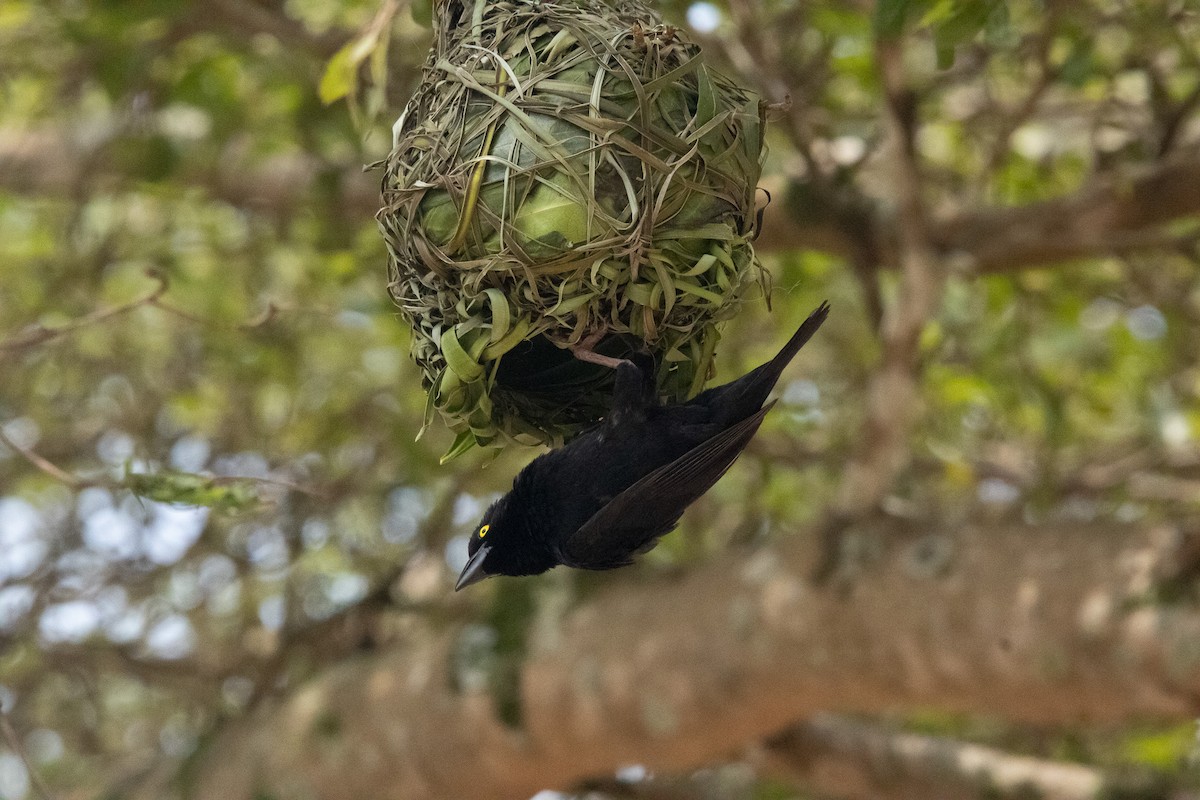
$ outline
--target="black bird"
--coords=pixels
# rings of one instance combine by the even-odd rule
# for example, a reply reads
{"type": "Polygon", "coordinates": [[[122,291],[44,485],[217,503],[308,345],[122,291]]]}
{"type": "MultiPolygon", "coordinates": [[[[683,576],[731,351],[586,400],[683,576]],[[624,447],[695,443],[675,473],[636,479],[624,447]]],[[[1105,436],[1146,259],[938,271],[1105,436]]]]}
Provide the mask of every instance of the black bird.
{"type": "Polygon", "coordinates": [[[512,490],[489,508],[469,541],[470,557],[457,582],[455,591],[493,575],[533,575],[558,565],[597,570],[626,566],[675,527],[684,510],[716,483],[746,447],[774,402],[763,405],[783,370],[826,319],[830,308],[825,302],[811,314],[774,358],[734,381],[704,391],[686,403],[662,406],[655,403],[652,376],[627,359],[617,366],[611,411],[604,420],[562,447],[537,457],[517,475],[512,490]]]}

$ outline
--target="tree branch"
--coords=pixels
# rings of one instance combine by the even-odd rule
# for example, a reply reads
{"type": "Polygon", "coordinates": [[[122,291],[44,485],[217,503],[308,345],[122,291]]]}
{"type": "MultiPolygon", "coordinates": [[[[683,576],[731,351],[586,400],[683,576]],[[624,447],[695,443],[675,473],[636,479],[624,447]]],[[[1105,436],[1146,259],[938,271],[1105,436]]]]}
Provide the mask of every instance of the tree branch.
{"type": "MultiPolygon", "coordinates": [[[[1076,193],[1015,207],[971,208],[945,219],[929,221],[928,237],[935,250],[968,271],[985,274],[1056,265],[1074,259],[1107,255],[1131,245],[1130,234],[1148,233],[1175,219],[1200,214],[1200,153],[1194,151],[1126,173],[1101,175],[1076,193]]],[[[214,198],[275,218],[286,218],[311,204],[312,192],[332,184],[338,195],[336,206],[347,218],[370,219],[379,208],[378,180],[355,164],[339,167],[305,155],[284,156],[252,164],[249,155],[232,146],[219,160],[221,170],[183,175],[183,182],[206,188],[214,198]]],[[[798,248],[811,249],[853,260],[868,246],[883,266],[896,266],[899,219],[876,207],[860,192],[834,208],[816,207],[798,181],[788,182],[768,177],[763,181],[777,200],[765,209],[763,231],[755,246],[762,253],[798,248]]],[[[0,131],[0,190],[31,196],[75,197],[84,175],[110,175],[113,167],[86,145],[52,129],[30,132],[0,131]]]]}
{"type": "MultiPolygon", "coordinates": [[[[198,798],[247,799],[256,792],[341,798],[527,797],[542,788],[568,786],[634,762],[654,771],[674,772],[712,762],[820,711],[870,713],[932,707],[1038,722],[1118,721],[1155,714],[1188,719],[1200,708],[1200,609],[1190,605],[1154,606],[1145,601],[1157,577],[1173,571],[1180,539],[1173,530],[1088,527],[1067,529],[996,528],[968,530],[955,537],[926,537],[909,547],[895,547],[845,593],[804,579],[814,555],[811,538],[789,537],[781,547],[734,555],[668,580],[616,580],[558,619],[536,619],[521,676],[523,729],[505,727],[483,690],[455,692],[450,675],[459,659],[455,635],[433,626],[411,629],[403,648],[335,667],[278,705],[265,707],[218,738],[200,768],[198,798]]],[[[901,530],[881,530],[880,542],[896,542],[901,530]]]]}
{"type": "MultiPolygon", "coordinates": [[[[247,142],[233,141],[212,163],[219,165],[216,170],[183,168],[180,183],[204,188],[213,197],[272,218],[286,219],[301,209],[311,207],[313,191],[333,191],[337,196],[334,207],[350,216],[369,220],[380,206],[378,178],[363,172],[361,164],[334,166],[308,154],[289,154],[256,161],[247,142]]],[[[117,134],[88,134],[100,144],[86,142],[70,131],[47,128],[30,131],[0,130],[0,190],[26,195],[78,198],[81,183],[120,176],[104,152],[107,141],[117,134]]]]}
{"type": "Polygon", "coordinates": [[[11,439],[4,430],[4,426],[0,423],[0,443],[20,456],[39,471],[73,489],[80,489],[93,484],[64,470],[31,449],[22,446],[11,439]]]}
{"type": "Polygon", "coordinates": [[[1010,754],[993,748],[938,737],[893,730],[884,725],[822,712],[769,741],[762,760],[800,778],[807,784],[837,791],[837,795],[859,798],[973,798],[986,797],[998,800],[1036,797],[1045,800],[1090,800],[1105,796],[1133,796],[1131,782],[1117,782],[1091,767],[1010,754]]]}
{"type": "Polygon", "coordinates": [[[322,60],[329,58],[350,38],[350,33],[335,29],[318,34],[311,31],[300,21],[287,15],[279,3],[273,3],[269,6],[258,2],[243,0],[213,0],[194,16],[198,27],[214,27],[247,38],[260,34],[271,36],[288,48],[303,48],[322,60]]]}
{"type": "Polygon", "coordinates": [[[909,88],[903,70],[903,52],[900,40],[882,39],[877,42],[876,58],[886,99],[886,124],[889,135],[899,226],[898,235],[900,278],[897,296],[885,310],[882,327],[882,357],[868,384],[864,431],[839,483],[834,507],[821,532],[825,551],[817,575],[828,578],[839,565],[841,535],[849,521],[879,507],[909,454],[906,441],[917,409],[920,334],[937,309],[944,282],[944,271],[930,240],[928,215],[924,205],[917,147],[916,97],[909,88]]]}
{"type": "Polygon", "coordinates": [[[41,325],[33,325],[25,331],[7,340],[0,339],[0,361],[6,353],[18,352],[41,345],[84,328],[101,323],[115,317],[120,316],[149,305],[155,305],[168,288],[168,282],[164,276],[154,271],[149,271],[146,276],[156,281],[158,285],[143,297],[111,308],[100,309],[61,325],[49,328],[41,325]]]}
{"type": "Polygon", "coordinates": [[[941,251],[960,256],[975,273],[994,273],[1034,266],[1043,266],[1089,256],[1103,256],[1124,248],[1130,233],[1155,228],[1167,222],[1200,213],[1200,154],[1194,153],[1188,158],[1175,159],[1123,175],[1103,175],[1086,188],[1068,197],[1006,209],[990,209],[962,215],[938,226],[933,238],[941,251]]]}
{"type": "MultiPolygon", "coordinates": [[[[1200,153],[1191,153],[1119,174],[1102,174],[1076,193],[1014,207],[971,208],[944,219],[930,221],[929,238],[935,249],[967,272],[990,274],[1051,266],[1077,259],[1109,255],[1130,246],[1130,234],[1154,231],[1168,222],[1200,214],[1200,153]]],[[[898,220],[864,204],[861,222],[854,237],[832,218],[813,218],[814,210],[789,197],[787,187],[775,187],[774,194],[781,199],[765,211],[763,233],[755,245],[761,252],[798,247],[817,250],[852,259],[863,235],[877,241],[882,264],[896,265],[898,220]]]]}

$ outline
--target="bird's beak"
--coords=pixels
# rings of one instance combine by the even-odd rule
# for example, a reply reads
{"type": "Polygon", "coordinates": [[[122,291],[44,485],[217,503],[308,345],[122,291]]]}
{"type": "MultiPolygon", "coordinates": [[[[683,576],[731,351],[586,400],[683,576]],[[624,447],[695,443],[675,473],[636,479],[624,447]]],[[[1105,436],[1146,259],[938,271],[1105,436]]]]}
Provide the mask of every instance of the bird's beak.
{"type": "Polygon", "coordinates": [[[463,569],[454,588],[457,591],[491,576],[483,567],[484,562],[491,549],[490,545],[482,545],[469,560],[463,569]]]}

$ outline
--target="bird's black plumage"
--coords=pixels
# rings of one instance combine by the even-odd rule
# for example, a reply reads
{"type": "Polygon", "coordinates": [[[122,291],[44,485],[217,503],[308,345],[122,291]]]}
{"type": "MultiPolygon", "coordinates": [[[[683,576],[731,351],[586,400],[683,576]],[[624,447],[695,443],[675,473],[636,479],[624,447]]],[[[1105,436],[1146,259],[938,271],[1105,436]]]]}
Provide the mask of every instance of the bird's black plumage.
{"type": "Polygon", "coordinates": [[[490,506],[469,542],[470,558],[459,579],[456,590],[489,576],[538,574],[560,564],[583,569],[608,569],[626,565],[674,528],[685,509],[716,483],[751,440],[772,404],[763,405],[783,370],[826,319],[830,307],[824,303],[810,315],[774,358],[734,381],[704,391],[686,403],[663,406],[656,404],[648,372],[627,361],[617,367],[612,406],[605,420],[561,447],[535,459],[517,475],[512,490],[490,506]]]}

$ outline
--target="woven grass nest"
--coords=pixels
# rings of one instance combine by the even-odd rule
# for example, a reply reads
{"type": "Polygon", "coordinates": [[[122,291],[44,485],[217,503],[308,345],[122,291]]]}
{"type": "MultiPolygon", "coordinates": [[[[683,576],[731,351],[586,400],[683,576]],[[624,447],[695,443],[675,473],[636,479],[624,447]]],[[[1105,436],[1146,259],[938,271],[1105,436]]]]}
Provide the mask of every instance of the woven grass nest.
{"type": "Polygon", "coordinates": [[[439,0],[435,4],[435,41],[417,90],[394,127],[394,147],[386,162],[379,222],[389,250],[390,293],[413,330],[412,350],[429,395],[426,426],[437,411],[458,434],[448,458],[477,445],[555,443],[600,418],[608,405],[612,370],[576,359],[569,348],[586,344],[596,352],[617,357],[644,350],[655,356],[659,392],[666,400],[682,400],[698,391],[709,374],[720,321],[732,316],[746,283],[763,278],[750,246],[756,230],[755,195],[762,151],[762,111],[759,99],[706,66],[697,47],[640,2],[587,0],[439,0]]]}

